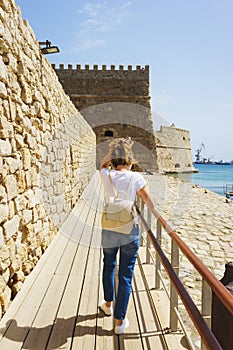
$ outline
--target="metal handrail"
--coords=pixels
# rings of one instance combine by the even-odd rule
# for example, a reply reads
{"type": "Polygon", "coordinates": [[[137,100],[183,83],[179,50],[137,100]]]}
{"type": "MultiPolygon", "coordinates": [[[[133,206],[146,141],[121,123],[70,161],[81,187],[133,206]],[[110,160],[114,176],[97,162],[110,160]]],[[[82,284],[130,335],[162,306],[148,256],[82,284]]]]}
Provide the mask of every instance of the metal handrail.
{"type": "MultiPolygon", "coordinates": [[[[200,335],[204,344],[208,350],[222,350],[222,348],[212,332],[198,309],[173,268],[170,263],[142,214],[136,205],[136,209],[143,224],[158,255],[159,256],[164,267],[175,287],[188,313],[200,335]]],[[[231,294],[216,278],[210,271],[190,249],[157,211],[155,209],[153,213],[159,223],[176,243],[185,256],[186,256],[217,296],[223,303],[228,310],[233,314],[233,298],[231,294]]]]}

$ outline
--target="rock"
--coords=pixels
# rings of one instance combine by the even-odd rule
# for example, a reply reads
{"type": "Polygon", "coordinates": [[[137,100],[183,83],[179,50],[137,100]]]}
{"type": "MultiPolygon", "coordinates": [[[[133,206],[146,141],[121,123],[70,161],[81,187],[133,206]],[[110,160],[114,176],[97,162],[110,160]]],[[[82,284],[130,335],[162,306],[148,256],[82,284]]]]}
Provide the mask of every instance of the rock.
{"type": "Polygon", "coordinates": [[[18,193],[18,187],[16,177],[13,175],[8,175],[4,181],[4,184],[6,189],[8,200],[10,200],[16,197],[18,193]]]}
{"type": "Polygon", "coordinates": [[[8,204],[0,204],[0,224],[8,219],[8,215],[9,211],[8,204]]]}
{"type": "Polygon", "coordinates": [[[18,282],[12,285],[12,298],[14,298],[17,294],[21,288],[23,284],[23,283],[22,281],[18,281],[18,282]]]}
{"type": "Polygon", "coordinates": [[[11,290],[7,285],[4,291],[0,296],[0,301],[2,308],[3,312],[5,313],[11,302],[11,298],[12,292],[11,290]]]}
{"type": "Polygon", "coordinates": [[[7,242],[15,233],[16,233],[19,228],[20,218],[20,216],[19,215],[15,215],[12,219],[8,221],[3,224],[4,234],[7,242]]]}
{"type": "Polygon", "coordinates": [[[7,98],[7,92],[6,85],[2,82],[0,80],[0,98],[7,98]]]}
{"type": "Polygon", "coordinates": [[[10,140],[1,140],[0,138],[0,156],[10,156],[12,151],[11,145],[9,141],[10,140]]]}

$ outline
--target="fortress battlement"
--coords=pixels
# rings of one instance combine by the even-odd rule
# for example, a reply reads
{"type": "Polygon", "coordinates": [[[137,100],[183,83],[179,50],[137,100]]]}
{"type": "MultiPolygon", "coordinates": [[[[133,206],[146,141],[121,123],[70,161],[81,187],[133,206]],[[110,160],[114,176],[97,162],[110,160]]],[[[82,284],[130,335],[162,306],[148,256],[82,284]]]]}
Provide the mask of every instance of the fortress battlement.
{"type": "Polygon", "coordinates": [[[97,64],[95,64],[91,67],[89,64],[85,64],[83,68],[81,64],[78,64],[74,66],[72,64],[68,64],[66,69],[64,64],[60,64],[57,68],[55,64],[52,64],[53,69],[65,70],[69,70],[94,71],[125,71],[129,72],[133,71],[134,72],[138,72],[142,73],[143,72],[147,72],[149,75],[149,65],[145,65],[144,67],[141,67],[141,65],[136,65],[134,69],[132,65],[128,65],[127,68],[123,65],[119,65],[117,70],[116,65],[110,65],[109,69],[107,66],[108,65],[103,64],[100,69],[97,64]]]}

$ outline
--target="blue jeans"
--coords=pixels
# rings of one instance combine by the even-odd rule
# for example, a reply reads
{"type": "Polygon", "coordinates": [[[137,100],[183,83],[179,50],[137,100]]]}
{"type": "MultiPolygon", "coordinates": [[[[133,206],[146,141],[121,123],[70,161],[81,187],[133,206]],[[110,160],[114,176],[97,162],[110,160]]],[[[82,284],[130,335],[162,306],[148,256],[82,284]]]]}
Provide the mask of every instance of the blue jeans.
{"type": "Polygon", "coordinates": [[[102,230],[102,243],[106,243],[103,246],[104,259],[103,278],[104,299],[109,302],[114,300],[114,275],[116,264],[116,257],[119,249],[120,253],[120,256],[118,278],[118,290],[116,296],[114,311],[114,315],[115,319],[124,320],[128,305],[131,289],[134,268],[140,243],[139,234],[139,227],[137,226],[132,229],[130,236],[105,230],[102,230]],[[118,243],[111,247],[107,247],[107,241],[118,243]],[[126,244],[121,244],[126,242],[126,244]]]}

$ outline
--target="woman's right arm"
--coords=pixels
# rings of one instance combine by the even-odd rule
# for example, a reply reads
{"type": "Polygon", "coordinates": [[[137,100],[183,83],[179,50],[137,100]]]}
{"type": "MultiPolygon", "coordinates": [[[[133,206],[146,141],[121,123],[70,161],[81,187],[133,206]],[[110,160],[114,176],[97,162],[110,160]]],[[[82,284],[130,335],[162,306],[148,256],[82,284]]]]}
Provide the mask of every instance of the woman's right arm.
{"type": "Polygon", "coordinates": [[[143,201],[155,216],[158,218],[160,215],[156,209],[155,210],[155,205],[152,198],[151,197],[148,190],[147,186],[144,186],[143,188],[137,191],[137,195],[139,195],[142,199],[143,201]]]}

